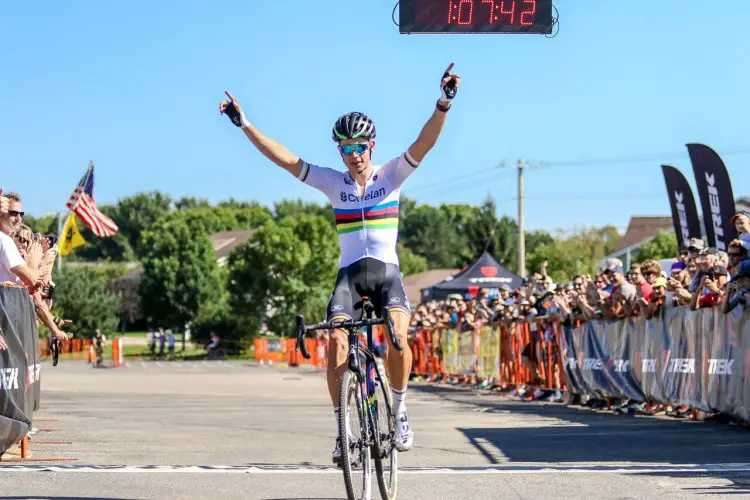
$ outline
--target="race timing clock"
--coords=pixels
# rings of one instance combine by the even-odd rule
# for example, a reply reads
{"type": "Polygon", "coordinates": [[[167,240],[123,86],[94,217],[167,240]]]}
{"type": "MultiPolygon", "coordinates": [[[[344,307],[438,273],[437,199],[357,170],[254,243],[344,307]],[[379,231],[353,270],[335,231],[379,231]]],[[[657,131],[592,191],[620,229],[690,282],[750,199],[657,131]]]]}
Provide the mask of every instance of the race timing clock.
{"type": "Polygon", "coordinates": [[[400,0],[399,21],[400,33],[518,33],[551,34],[553,25],[553,0],[400,0]]]}

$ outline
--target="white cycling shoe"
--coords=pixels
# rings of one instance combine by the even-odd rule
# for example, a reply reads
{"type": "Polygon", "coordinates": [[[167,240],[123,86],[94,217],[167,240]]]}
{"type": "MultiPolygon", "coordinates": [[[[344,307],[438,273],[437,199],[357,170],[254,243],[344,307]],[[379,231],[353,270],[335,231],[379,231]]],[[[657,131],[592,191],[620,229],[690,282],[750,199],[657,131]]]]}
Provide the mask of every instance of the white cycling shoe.
{"type": "Polygon", "coordinates": [[[396,419],[396,432],[397,430],[396,449],[400,452],[405,452],[410,450],[413,445],[414,435],[408,420],[408,415],[406,411],[399,413],[396,419]]]}

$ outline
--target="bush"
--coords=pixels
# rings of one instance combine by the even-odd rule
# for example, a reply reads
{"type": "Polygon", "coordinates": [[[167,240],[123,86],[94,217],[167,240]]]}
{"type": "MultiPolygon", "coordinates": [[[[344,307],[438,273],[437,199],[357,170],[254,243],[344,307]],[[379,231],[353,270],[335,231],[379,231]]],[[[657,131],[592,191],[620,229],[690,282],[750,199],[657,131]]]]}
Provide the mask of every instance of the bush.
{"type": "Polygon", "coordinates": [[[92,337],[98,327],[105,335],[116,332],[119,322],[119,297],[106,289],[105,281],[94,271],[86,268],[76,268],[64,267],[61,273],[55,273],[54,280],[56,284],[54,295],[53,308],[56,314],[73,322],[66,330],[78,337],[92,337]]]}

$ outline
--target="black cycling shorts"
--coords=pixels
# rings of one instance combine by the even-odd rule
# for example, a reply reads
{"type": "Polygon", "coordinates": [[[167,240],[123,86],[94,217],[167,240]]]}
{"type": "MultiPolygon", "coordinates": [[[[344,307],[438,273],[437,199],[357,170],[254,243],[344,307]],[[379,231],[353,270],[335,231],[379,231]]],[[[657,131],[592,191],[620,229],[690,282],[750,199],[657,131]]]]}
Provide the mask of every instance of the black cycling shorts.
{"type": "Polygon", "coordinates": [[[334,290],[327,308],[327,321],[340,321],[348,319],[360,319],[362,315],[362,296],[369,297],[375,308],[375,314],[379,316],[383,306],[387,306],[391,310],[395,311],[399,310],[411,315],[409,304],[401,278],[399,266],[394,264],[387,264],[372,258],[363,258],[348,266],[339,269],[334,290]]]}

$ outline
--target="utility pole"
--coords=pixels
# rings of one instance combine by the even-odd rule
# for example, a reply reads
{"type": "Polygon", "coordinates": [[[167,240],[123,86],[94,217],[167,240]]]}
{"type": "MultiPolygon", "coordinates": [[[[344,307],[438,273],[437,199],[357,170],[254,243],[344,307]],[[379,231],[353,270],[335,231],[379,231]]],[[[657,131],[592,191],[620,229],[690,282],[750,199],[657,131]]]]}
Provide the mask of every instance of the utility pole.
{"type": "MultiPolygon", "coordinates": [[[[524,170],[527,168],[541,168],[540,164],[524,163],[520,158],[516,164],[518,175],[518,211],[517,222],[519,234],[518,243],[518,250],[519,254],[518,261],[518,274],[522,277],[526,277],[527,274],[525,260],[525,242],[524,219],[524,170]]],[[[505,161],[499,167],[506,167],[505,161]]]]}
{"type": "Polygon", "coordinates": [[[517,163],[518,177],[518,217],[519,239],[519,275],[522,277],[526,277],[525,255],[525,236],[523,220],[523,173],[526,165],[519,159],[517,163]]]}

